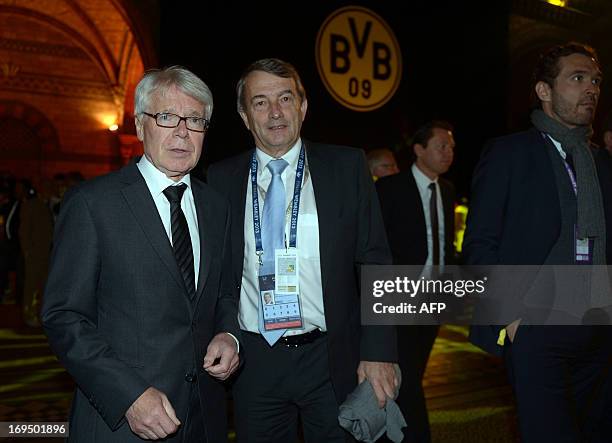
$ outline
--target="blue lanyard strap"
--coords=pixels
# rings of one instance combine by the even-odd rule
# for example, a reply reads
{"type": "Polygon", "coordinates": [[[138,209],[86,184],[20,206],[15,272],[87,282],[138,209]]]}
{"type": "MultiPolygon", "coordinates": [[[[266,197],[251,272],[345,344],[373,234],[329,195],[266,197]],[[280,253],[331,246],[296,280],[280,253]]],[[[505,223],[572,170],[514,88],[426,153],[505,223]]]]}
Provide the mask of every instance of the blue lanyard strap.
{"type": "Polygon", "coordinates": [[[569,165],[565,159],[563,159],[563,162],[566,170],[569,176],[572,186],[575,195],[577,195],[577,182],[574,173],[569,165]]]}
{"type": "Polygon", "coordinates": [[[297,244],[297,223],[298,219],[301,194],[300,190],[302,184],[305,166],[305,152],[302,144],[298,161],[294,186],[294,193],[292,201],[292,207],[290,229],[289,247],[295,248],[297,244]]]}
{"type": "MultiPolygon", "coordinates": [[[[294,188],[294,194],[292,200],[289,246],[295,248],[297,244],[297,226],[301,193],[301,188],[305,166],[305,152],[303,143],[300,152],[297,167],[294,188]]],[[[256,151],[254,151],[252,157],[250,170],[252,191],[253,223],[256,249],[256,253],[260,259],[261,265],[261,257],[263,250],[261,232],[261,224],[259,206],[257,180],[257,169],[258,167],[256,155],[256,151]]]]}
{"type": "Polygon", "coordinates": [[[261,233],[261,229],[259,205],[258,197],[257,180],[257,165],[256,154],[254,150],[251,162],[251,174],[252,196],[253,194],[252,203],[253,223],[255,239],[256,249],[257,254],[260,258],[260,264],[263,251],[261,233]]]}

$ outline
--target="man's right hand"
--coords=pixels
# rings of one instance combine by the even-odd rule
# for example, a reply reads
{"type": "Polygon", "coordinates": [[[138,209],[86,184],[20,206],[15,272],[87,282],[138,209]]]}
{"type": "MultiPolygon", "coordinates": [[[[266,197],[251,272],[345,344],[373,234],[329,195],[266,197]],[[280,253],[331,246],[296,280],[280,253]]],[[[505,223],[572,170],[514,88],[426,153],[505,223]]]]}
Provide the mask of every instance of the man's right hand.
{"type": "Polygon", "coordinates": [[[164,438],[178,430],[180,423],[170,402],[164,393],[150,386],[141,396],[137,398],[127,411],[125,415],[130,427],[132,431],[142,439],[151,440],[155,440],[164,438]]]}

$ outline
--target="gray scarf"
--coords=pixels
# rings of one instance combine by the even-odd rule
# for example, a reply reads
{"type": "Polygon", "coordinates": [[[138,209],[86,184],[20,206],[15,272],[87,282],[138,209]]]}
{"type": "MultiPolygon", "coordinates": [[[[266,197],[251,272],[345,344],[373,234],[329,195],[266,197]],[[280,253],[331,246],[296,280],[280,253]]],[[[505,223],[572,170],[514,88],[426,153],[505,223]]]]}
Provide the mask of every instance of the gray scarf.
{"type": "Polygon", "coordinates": [[[594,238],[593,265],[606,265],[606,243],[605,220],[602,196],[595,164],[590,148],[589,140],[592,134],[592,128],[588,126],[578,126],[574,128],[569,128],[547,115],[542,110],[538,109],[532,112],[531,121],[538,130],[548,135],[560,143],[564,151],[572,156],[576,173],[577,191],[577,232],[578,238],[594,238]]]}

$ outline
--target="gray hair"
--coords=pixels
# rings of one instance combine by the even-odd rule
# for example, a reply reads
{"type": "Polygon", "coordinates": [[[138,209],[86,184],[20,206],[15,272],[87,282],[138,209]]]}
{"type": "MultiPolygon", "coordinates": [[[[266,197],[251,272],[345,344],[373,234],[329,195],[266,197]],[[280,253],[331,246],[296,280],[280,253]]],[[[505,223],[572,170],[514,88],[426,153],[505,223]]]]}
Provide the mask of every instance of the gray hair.
{"type": "Polygon", "coordinates": [[[164,93],[173,86],[175,86],[187,95],[192,97],[204,105],[205,111],[204,119],[210,120],[213,109],[213,98],[212,93],[208,87],[200,78],[190,71],[183,67],[175,65],[161,69],[155,69],[147,71],[136,87],[135,96],[135,116],[148,111],[151,96],[156,92],[164,93]]]}
{"type": "Polygon", "coordinates": [[[254,62],[247,67],[242,74],[236,86],[237,102],[237,109],[239,112],[244,110],[245,105],[244,88],[246,83],[246,79],[251,72],[256,71],[262,71],[283,78],[291,78],[296,82],[297,91],[302,103],[306,98],[306,94],[300,77],[296,69],[292,64],[276,58],[266,58],[254,62]]]}

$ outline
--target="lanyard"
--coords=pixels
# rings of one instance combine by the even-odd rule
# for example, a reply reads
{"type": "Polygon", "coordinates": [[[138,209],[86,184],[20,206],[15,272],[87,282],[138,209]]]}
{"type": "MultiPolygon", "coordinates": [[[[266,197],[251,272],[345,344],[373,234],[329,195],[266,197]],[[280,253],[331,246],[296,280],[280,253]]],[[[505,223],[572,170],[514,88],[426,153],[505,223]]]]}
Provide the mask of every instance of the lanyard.
{"type": "Polygon", "coordinates": [[[572,186],[575,195],[577,195],[577,183],[576,178],[571,168],[567,162],[563,158],[563,162],[566,170],[569,176],[572,186]]]}
{"type": "MultiPolygon", "coordinates": [[[[289,247],[295,248],[297,243],[297,223],[298,219],[301,190],[301,186],[304,173],[305,163],[305,152],[303,143],[300,152],[297,166],[292,203],[290,230],[289,247]]],[[[257,179],[257,169],[258,167],[256,155],[256,151],[254,151],[252,157],[250,170],[251,174],[253,217],[253,223],[256,249],[256,253],[259,258],[260,266],[262,263],[261,258],[263,251],[261,232],[261,225],[258,194],[257,179]]]]}

